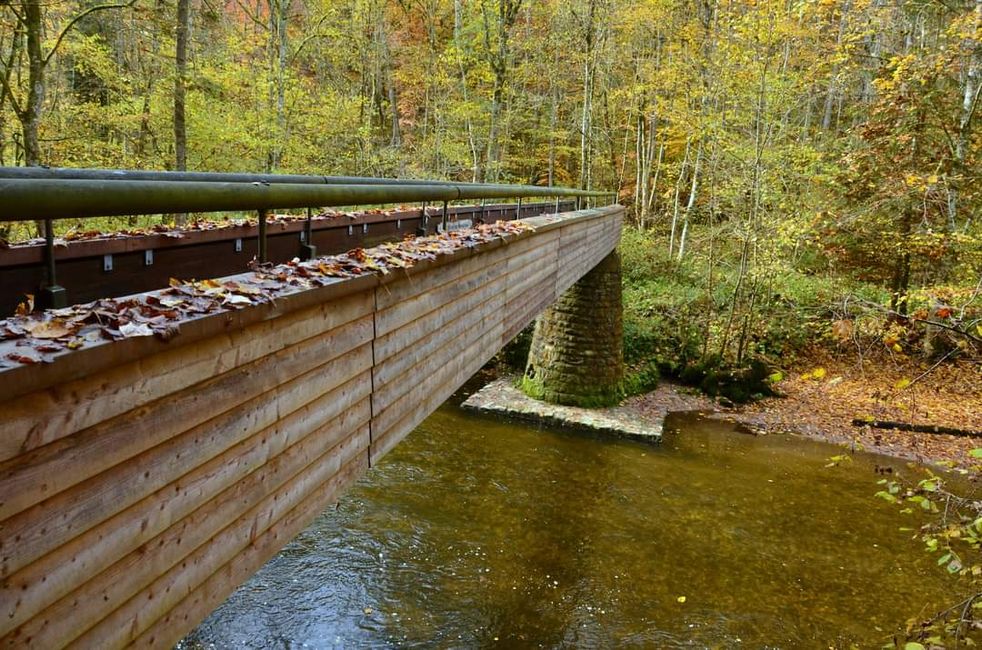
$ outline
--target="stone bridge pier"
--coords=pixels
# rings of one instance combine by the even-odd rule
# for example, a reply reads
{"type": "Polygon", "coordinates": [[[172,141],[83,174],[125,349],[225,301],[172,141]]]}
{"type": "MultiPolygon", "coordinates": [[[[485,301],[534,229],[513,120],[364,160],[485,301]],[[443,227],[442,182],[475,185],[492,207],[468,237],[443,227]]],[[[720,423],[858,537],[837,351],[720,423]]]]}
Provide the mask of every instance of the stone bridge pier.
{"type": "Polygon", "coordinates": [[[572,406],[595,407],[616,404],[621,396],[624,382],[621,269],[620,253],[615,249],[565,292],[539,316],[536,322],[522,387],[528,396],[548,402],[572,406]]]}

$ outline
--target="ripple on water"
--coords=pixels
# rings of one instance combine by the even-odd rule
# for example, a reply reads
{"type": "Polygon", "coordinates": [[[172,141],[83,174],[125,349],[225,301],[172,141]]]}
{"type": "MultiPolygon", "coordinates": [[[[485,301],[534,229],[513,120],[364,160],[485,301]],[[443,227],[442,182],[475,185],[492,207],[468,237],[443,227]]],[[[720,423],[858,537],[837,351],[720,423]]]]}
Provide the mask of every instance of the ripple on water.
{"type": "Polygon", "coordinates": [[[299,536],[184,640],[182,646],[311,647],[467,647],[495,644],[552,647],[822,647],[851,640],[865,645],[880,642],[912,616],[940,605],[954,585],[898,527],[913,523],[871,496],[877,489],[873,465],[891,464],[880,457],[858,455],[854,462],[827,469],[826,461],[841,449],[796,437],[741,435],[730,424],[672,415],[661,446],[568,433],[483,418],[446,405],[430,418],[299,536]]]}

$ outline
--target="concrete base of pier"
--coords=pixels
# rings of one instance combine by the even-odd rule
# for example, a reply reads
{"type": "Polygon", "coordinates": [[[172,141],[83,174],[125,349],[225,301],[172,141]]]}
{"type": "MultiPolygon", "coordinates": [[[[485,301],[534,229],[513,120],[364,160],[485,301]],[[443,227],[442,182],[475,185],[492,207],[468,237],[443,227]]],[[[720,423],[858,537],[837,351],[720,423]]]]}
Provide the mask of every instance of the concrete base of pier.
{"type": "Polygon", "coordinates": [[[546,403],[529,397],[516,386],[517,380],[513,377],[505,377],[492,382],[466,400],[462,406],[466,409],[484,413],[515,418],[531,422],[612,436],[655,442],[661,441],[662,422],[640,418],[635,410],[626,407],[584,408],[546,403]]]}

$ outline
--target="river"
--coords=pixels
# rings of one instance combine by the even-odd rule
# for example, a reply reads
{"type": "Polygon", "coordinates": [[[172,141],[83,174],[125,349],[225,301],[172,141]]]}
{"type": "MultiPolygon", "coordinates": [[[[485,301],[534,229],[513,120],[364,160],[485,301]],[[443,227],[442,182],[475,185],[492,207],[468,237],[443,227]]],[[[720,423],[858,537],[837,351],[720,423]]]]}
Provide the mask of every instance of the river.
{"type": "Polygon", "coordinates": [[[911,616],[926,615],[955,596],[954,583],[900,526],[916,526],[919,520],[874,497],[877,465],[911,473],[904,463],[862,453],[832,468],[826,465],[842,448],[791,436],[755,436],[739,432],[733,425],[686,415],[670,415],[663,444],[655,445],[533,427],[470,414],[448,404],[434,414],[221,606],[180,644],[183,648],[558,647],[627,647],[818,648],[880,645],[911,616]]]}

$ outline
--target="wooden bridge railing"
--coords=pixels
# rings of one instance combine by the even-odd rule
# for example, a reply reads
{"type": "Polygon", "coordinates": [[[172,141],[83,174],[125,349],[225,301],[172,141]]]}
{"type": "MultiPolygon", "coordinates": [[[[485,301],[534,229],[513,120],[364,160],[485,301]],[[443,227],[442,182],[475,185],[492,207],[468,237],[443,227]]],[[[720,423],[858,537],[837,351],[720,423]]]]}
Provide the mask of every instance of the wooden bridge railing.
{"type": "MultiPolygon", "coordinates": [[[[172,339],[144,336],[109,341],[56,355],[52,363],[17,365],[0,369],[0,552],[0,645],[7,647],[167,647],[180,638],[441,403],[543,309],[612,250],[618,242],[623,209],[613,206],[527,220],[535,230],[454,252],[390,275],[364,275],[294,292],[273,302],[186,319],[172,339]]],[[[0,343],[0,359],[16,349],[11,341],[0,343]]]]}
{"type": "Polygon", "coordinates": [[[68,296],[57,280],[52,220],[87,217],[256,210],[258,215],[257,258],[261,263],[268,260],[267,214],[273,209],[307,208],[309,241],[311,208],[379,204],[416,201],[443,201],[443,220],[447,219],[449,201],[500,198],[522,199],[529,197],[576,197],[578,209],[582,199],[615,196],[611,193],[556,187],[454,182],[450,181],[337,176],[145,171],[26,167],[0,167],[0,222],[32,220],[44,221],[46,280],[38,292],[37,303],[44,307],[65,307],[68,296]]]}

